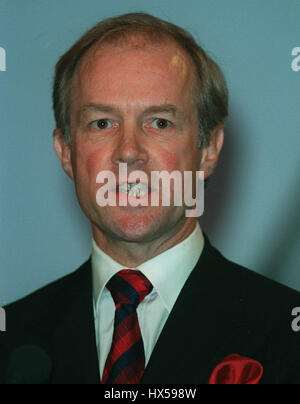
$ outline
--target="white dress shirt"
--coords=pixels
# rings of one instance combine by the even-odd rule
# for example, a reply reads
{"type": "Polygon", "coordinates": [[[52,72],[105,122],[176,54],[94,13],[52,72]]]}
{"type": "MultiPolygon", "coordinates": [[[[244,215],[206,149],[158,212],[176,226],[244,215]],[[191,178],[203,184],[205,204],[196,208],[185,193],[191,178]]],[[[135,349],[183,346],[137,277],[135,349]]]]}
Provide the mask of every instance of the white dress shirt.
{"type": "Polygon", "coordinates": [[[170,313],[183,286],[200,258],[204,245],[204,238],[198,221],[195,229],[185,240],[155,257],[147,261],[136,268],[127,268],[116,262],[99,248],[94,240],[92,240],[92,254],[91,258],[93,285],[95,326],[100,372],[101,377],[111,346],[114,328],[115,305],[111,295],[106,286],[107,282],[118,272],[123,269],[133,269],[141,271],[153,285],[153,291],[138,305],[137,314],[144,345],[146,366],[149,360],[155,345],[170,313]]]}

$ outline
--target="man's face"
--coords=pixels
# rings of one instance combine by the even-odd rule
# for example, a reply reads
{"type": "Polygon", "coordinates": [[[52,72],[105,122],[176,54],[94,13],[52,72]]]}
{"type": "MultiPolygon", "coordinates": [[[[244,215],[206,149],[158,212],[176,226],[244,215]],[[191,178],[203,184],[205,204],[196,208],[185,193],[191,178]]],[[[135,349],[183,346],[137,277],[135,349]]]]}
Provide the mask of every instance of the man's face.
{"type": "Polygon", "coordinates": [[[188,57],[172,43],[168,42],[161,45],[141,47],[104,45],[89,51],[82,61],[75,75],[72,97],[71,120],[71,132],[72,142],[70,154],[63,144],[65,158],[63,162],[65,170],[74,181],[79,202],[83,210],[91,221],[94,236],[99,232],[115,239],[140,242],[156,239],[168,232],[184,220],[186,206],[113,206],[99,207],[96,201],[96,195],[100,185],[96,183],[97,174],[106,169],[115,174],[118,183],[119,163],[127,163],[128,174],[136,170],[145,172],[151,186],[151,172],[165,170],[170,173],[176,170],[181,172],[202,170],[202,152],[197,148],[198,128],[196,111],[192,97],[195,80],[193,66],[188,57]]]}

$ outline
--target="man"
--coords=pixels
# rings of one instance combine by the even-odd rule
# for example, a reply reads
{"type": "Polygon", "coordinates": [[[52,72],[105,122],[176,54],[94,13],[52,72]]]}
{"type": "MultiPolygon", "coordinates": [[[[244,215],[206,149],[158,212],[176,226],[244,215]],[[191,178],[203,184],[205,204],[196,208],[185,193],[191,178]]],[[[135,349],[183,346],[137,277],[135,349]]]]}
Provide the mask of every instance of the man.
{"type": "MultiPolygon", "coordinates": [[[[166,207],[162,202],[162,193],[149,181],[153,172],[193,173],[193,196],[198,171],[203,171],[205,181],[214,172],[224,140],[224,120],[227,115],[227,90],[224,78],[219,68],[183,29],[146,14],[129,14],[101,22],[80,39],[57,63],[53,97],[57,127],[54,132],[54,147],[64,170],[74,182],[79,204],[91,223],[93,237],[91,258],[75,272],[7,307],[7,332],[1,335],[1,375],[5,378],[11,355],[19,347],[29,344],[40,347],[51,359],[51,373],[46,381],[52,383],[208,383],[217,366],[229,355],[237,354],[247,366],[242,370],[240,382],[253,383],[248,366],[254,363],[260,371],[257,383],[295,383],[299,378],[299,337],[292,329],[292,309],[300,305],[298,293],[228,261],[212,246],[201,230],[196,217],[186,215],[186,204],[177,205],[173,202],[178,190],[173,183],[171,187],[171,203],[166,207]],[[109,172],[116,177],[116,187],[108,190],[119,203],[98,205],[99,173],[109,172]],[[130,174],[142,171],[150,185],[130,185],[130,174]],[[153,194],[158,194],[159,206],[124,204],[120,202],[150,202],[153,194]],[[125,164],[128,176],[122,180],[119,171],[125,164]]],[[[231,382],[223,374],[216,382],[231,382]]]]}

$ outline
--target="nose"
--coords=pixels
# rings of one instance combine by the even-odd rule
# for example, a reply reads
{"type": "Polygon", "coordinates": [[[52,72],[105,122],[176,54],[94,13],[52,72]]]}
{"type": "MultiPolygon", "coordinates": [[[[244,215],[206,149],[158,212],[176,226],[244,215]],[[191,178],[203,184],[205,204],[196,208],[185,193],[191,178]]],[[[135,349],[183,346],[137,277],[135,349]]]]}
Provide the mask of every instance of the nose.
{"type": "Polygon", "coordinates": [[[114,164],[127,163],[131,168],[140,167],[144,165],[148,160],[148,154],[145,148],[143,136],[143,132],[137,125],[128,123],[124,125],[118,137],[117,144],[114,150],[112,158],[114,164]]]}

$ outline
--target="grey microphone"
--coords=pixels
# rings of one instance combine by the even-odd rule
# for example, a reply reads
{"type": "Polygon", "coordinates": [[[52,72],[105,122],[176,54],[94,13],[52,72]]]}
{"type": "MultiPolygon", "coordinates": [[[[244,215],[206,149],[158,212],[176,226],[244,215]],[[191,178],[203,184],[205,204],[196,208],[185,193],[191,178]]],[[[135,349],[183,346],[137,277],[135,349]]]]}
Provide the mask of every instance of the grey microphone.
{"type": "Polygon", "coordinates": [[[52,363],[50,358],[46,352],[38,346],[32,345],[25,345],[16,349],[11,355],[6,375],[5,384],[46,384],[49,380],[52,369],[52,363]]]}

